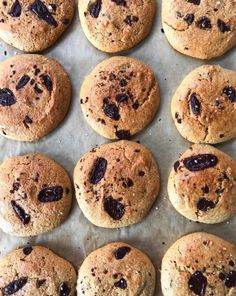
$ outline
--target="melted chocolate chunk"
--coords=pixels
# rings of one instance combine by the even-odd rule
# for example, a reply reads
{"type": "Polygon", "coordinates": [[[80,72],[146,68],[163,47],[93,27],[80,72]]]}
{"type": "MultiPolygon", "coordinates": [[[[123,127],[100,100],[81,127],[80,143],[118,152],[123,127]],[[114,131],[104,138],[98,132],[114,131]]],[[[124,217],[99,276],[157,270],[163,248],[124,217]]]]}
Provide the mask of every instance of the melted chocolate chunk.
{"type": "Polygon", "coordinates": [[[200,0],[188,0],[186,1],[195,5],[200,5],[200,0]]]}
{"type": "Polygon", "coordinates": [[[210,201],[204,198],[202,198],[198,200],[197,204],[197,208],[201,211],[205,212],[211,209],[215,208],[216,204],[212,201],[210,201]]]}
{"type": "Polygon", "coordinates": [[[200,18],[196,21],[196,23],[197,27],[204,30],[210,29],[212,28],[211,21],[208,17],[204,16],[200,18]]]}
{"type": "Polygon", "coordinates": [[[138,175],[142,177],[146,174],[145,173],[144,171],[139,171],[138,175]]]}
{"type": "Polygon", "coordinates": [[[23,223],[24,225],[29,224],[30,220],[30,215],[27,214],[24,209],[20,206],[14,201],[12,199],[11,204],[12,206],[14,211],[18,217],[23,223]]]}
{"type": "Polygon", "coordinates": [[[113,120],[118,121],[120,119],[119,108],[113,103],[109,104],[107,104],[104,109],[103,112],[104,110],[105,115],[112,119],[113,120]]]}
{"type": "Polygon", "coordinates": [[[116,3],[117,5],[126,7],[127,5],[126,0],[111,0],[111,1],[116,3]]]}
{"type": "Polygon", "coordinates": [[[121,79],[119,83],[121,87],[123,87],[127,86],[127,82],[126,79],[121,79]]]}
{"type": "Polygon", "coordinates": [[[116,133],[115,133],[118,139],[123,140],[128,139],[126,140],[130,139],[131,136],[129,131],[127,130],[117,130],[116,133]]]}
{"type": "Polygon", "coordinates": [[[109,198],[105,198],[104,203],[104,209],[109,215],[111,217],[115,220],[120,220],[123,216],[125,213],[125,207],[122,203],[117,200],[116,200],[111,197],[107,197],[109,198]]]}
{"type": "Polygon", "coordinates": [[[137,100],[133,103],[132,107],[135,111],[136,110],[139,108],[139,102],[137,100]]]}
{"type": "Polygon", "coordinates": [[[226,25],[227,24],[223,21],[219,19],[217,21],[217,25],[220,31],[223,33],[230,31],[230,26],[226,25]]]}
{"type": "Polygon", "coordinates": [[[223,94],[224,94],[228,97],[231,102],[236,102],[236,90],[235,88],[231,86],[228,86],[223,89],[223,94]]]}
{"type": "Polygon", "coordinates": [[[104,158],[97,158],[94,162],[93,167],[90,173],[90,179],[89,177],[90,183],[94,184],[94,185],[99,183],[104,177],[107,169],[107,165],[108,163],[106,159],[104,158]]]}
{"type": "Polygon", "coordinates": [[[133,186],[133,181],[131,179],[127,178],[122,184],[124,188],[128,188],[133,186]]]}
{"type": "Polygon", "coordinates": [[[205,295],[205,293],[207,285],[207,279],[200,271],[196,271],[190,278],[188,282],[188,286],[190,290],[194,292],[196,295],[203,296],[205,295]]]}
{"type": "Polygon", "coordinates": [[[10,106],[16,103],[16,99],[13,93],[10,89],[6,88],[2,89],[0,89],[0,105],[5,106],[3,107],[7,106],[10,106]]]}
{"type": "Polygon", "coordinates": [[[46,6],[43,2],[39,0],[35,0],[29,7],[30,10],[41,19],[48,23],[48,24],[52,26],[57,27],[57,22],[54,18],[53,16],[49,11],[46,6]]]}
{"type": "Polygon", "coordinates": [[[121,278],[118,282],[114,283],[114,285],[116,288],[125,289],[127,288],[127,281],[123,278],[121,278]]]}
{"type": "Polygon", "coordinates": [[[43,280],[37,280],[36,284],[36,288],[39,289],[46,281],[46,279],[41,279],[43,280]]]}
{"type": "Polygon", "coordinates": [[[59,201],[63,196],[63,188],[60,186],[54,186],[52,187],[47,187],[41,190],[38,195],[38,200],[41,202],[52,202],[59,201]]]}
{"type": "Polygon", "coordinates": [[[44,74],[46,75],[42,75],[43,84],[45,85],[48,91],[52,91],[53,86],[52,81],[50,77],[51,76],[44,74]]]}
{"type": "Polygon", "coordinates": [[[132,24],[139,21],[139,18],[137,16],[133,16],[129,15],[124,19],[124,21],[127,25],[132,26],[132,24]]]}
{"type": "Polygon", "coordinates": [[[190,102],[191,108],[193,113],[198,116],[199,115],[201,114],[201,105],[197,97],[196,93],[192,93],[194,94],[191,94],[190,98],[190,102]]]}
{"type": "Polygon", "coordinates": [[[90,4],[88,8],[89,11],[92,17],[97,18],[98,18],[101,8],[102,4],[102,1],[100,0],[96,0],[96,1],[90,4]]]}
{"type": "Polygon", "coordinates": [[[174,164],[174,168],[175,172],[177,172],[180,165],[180,162],[178,161],[177,160],[174,164]]]}
{"type": "Polygon", "coordinates": [[[69,295],[71,290],[65,282],[61,284],[59,290],[59,296],[67,296],[69,295]]]}
{"type": "Polygon", "coordinates": [[[128,102],[128,96],[125,94],[118,94],[116,97],[116,101],[119,103],[128,102]]]}
{"type": "Polygon", "coordinates": [[[236,287],[236,271],[231,271],[231,273],[230,271],[226,277],[225,284],[227,288],[231,288],[236,287]]]}
{"type": "Polygon", "coordinates": [[[27,124],[32,124],[33,122],[31,118],[27,115],[26,115],[24,120],[23,121],[24,124],[26,128],[29,128],[29,125],[27,124]]]}
{"type": "Polygon", "coordinates": [[[3,293],[3,295],[12,295],[17,292],[25,286],[28,280],[28,278],[26,277],[22,277],[18,279],[13,281],[7,285],[7,286],[2,289],[3,293]]]}
{"type": "Polygon", "coordinates": [[[193,23],[194,19],[194,14],[188,14],[184,17],[184,21],[186,21],[188,25],[191,25],[193,23]]]}
{"type": "Polygon", "coordinates": [[[201,188],[203,192],[203,193],[208,194],[209,192],[209,187],[206,185],[205,187],[201,188]]]}
{"type": "Polygon", "coordinates": [[[226,276],[224,273],[220,272],[219,275],[219,279],[223,281],[225,280],[226,276]]]}
{"type": "Polygon", "coordinates": [[[124,258],[131,250],[131,248],[126,246],[122,247],[121,247],[117,249],[114,253],[115,258],[118,260],[120,260],[124,258]]]}
{"type": "Polygon", "coordinates": [[[211,154],[198,154],[200,155],[191,156],[187,158],[184,159],[183,162],[185,166],[188,170],[193,172],[198,171],[199,171],[210,168],[216,166],[218,162],[218,158],[215,155],[211,154]]]}
{"type": "Polygon", "coordinates": [[[34,89],[36,93],[40,94],[44,91],[40,89],[37,84],[35,84],[34,89]]]}
{"type": "Polygon", "coordinates": [[[21,14],[21,5],[18,0],[16,0],[11,7],[10,12],[9,10],[9,15],[13,17],[19,17],[21,14]]]}
{"type": "Polygon", "coordinates": [[[25,247],[24,249],[23,247],[23,252],[26,256],[30,254],[33,250],[33,248],[31,247],[25,247]]]}
{"type": "Polygon", "coordinates": [[[29,82],[30,78],[28,75],[24,75],[24,77],[23,75],[16,86],[16,90],[18,90],[22,88],[29,82]]]}

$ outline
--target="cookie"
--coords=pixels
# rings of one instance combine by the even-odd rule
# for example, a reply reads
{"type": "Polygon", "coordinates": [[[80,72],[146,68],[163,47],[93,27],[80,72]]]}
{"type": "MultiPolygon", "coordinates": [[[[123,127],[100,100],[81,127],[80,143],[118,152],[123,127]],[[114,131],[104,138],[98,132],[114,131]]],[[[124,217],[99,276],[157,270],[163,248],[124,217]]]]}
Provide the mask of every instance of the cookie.
{"type": "Polygon", "coordinates": [[[156,0],[148,0],[144,1],[138,0],[81,0],[79,3],[79,12],[81,24],[85,34],[89,41],[99,50],[110,53],[118,52],[132,48],[143,40],[149,33],[153,23],[156,10],[156,0]]]}
{"type": "Polygon", "coordinates": [[[15,250],[4,257],[0,259],[0,295],[3,296],[7,295],[32,296],[32,295],[39,296],[47,295],[58,296],[74,296],[76,288],[76,273],[73,266],[67,261],[58,256],[48,249],[40,246],[27,246],[27,247],[15,250]]]}
{"type": "Polygon", "coordinates": [[[82,211],[89,221],[98,226],[108,228],[115,228],[127,226],[141,221],[147,214],[155,201],[159,191],[160,183],[160,178],[156,162],[150,152],[143,146],[133,142],[123,141],[112,143],[98,147],[87,153],[79,160],[74,172],[74,180],[77,200],[82,211]]]}
{"type": "Polygon", "coordinates": [[[222,55],[234,46],[236,45],[236,5],[233,0],[217,1],[211,0],[207,1],[199,0],[181,0],[177,1],[173,0],[162,0],[162,18],[163,28],[167,39],[174,49],[186,55],[201,59],[210,59],[222,55]]]}
{"type": "Polygon", "coordinates": [[[0,130],[2,134],[8,138],[20,141],[36,141],[49,133],[58,126],[64,118],[68,110],[71,98],[71,86],[69,78],[62,66],[53,59],[38,55],[19,55],[11,58],[0,64],[0,130]]]}
{"type": "Polygon", "coordinates": [[[70,24],[74,13],[74,0],[58,1],[60,0],[30,0],[32,1],[24,0],[15,0],[11,1],[0,1],[0,38],[9,44],[25,52],[36,52],[41,51],[53,45],[70,24]]]}
{"type": "Polygon", "coordinates": [[[182,296],[192,296],[196,295],[203,296],[211,296],[236,295],[236,250],[235,246],[219,237],[207,233],[199,232],[187,235],[176,241],[167,251],[162,261],[161,278],[162,291],[164,296],[171,296],[175,295],[182,296]]]}
{"type": "Polygon", "coordinates": [[[195,144],[180,157],[175,163],[169,177],[168,186],[168,192],[171,203],[177,211],[185,217],[191,220],[209,224],[219,223],[231,217],[236,211],[236,161],[226,154],[217,149],[207,145],[195,144]]]}
{"type": "Polygon", "coordinates": [[[178,88],[172,100],[171,109],[173,119],[178,130],[183,137],[191,142],[198,143],[205,143],[214,144],[226,141],[236,137],[236,72],[222,68],[218,65],[204,65],[192,71],[182,82],[178,88]]]}
{"type": "Polygon", "coordinates": [[[0,167],[0,228],[7,233],[18,236],[31,236],[40,234],[51,230],[60,225],[67,217],[71,206],[72,192],[70,179],[66,171],[62,167],[52,160],[42,155],[35,153],[21,156],[12,157],[3,162],[0,167]]]}
{"type": "Polygon", "coordinates": [[[160,99],[159,92],[159,88],[152,70],[145,64],[133,58],[123,57],[118,56],[108,59],[99,64],[95,68],[85,79],[81,88],[80,96],[81,98],[81,107],[84,115],[89,124],[96,132],[105,137],[111,139],[128,139],[133,135],[141,131],[151,122],[155,115],[159,106],[160,99]]]}
{"type": "Polygon", "coordinates": [[[128,295],[133,296],[135,295],[150,296],[154,295],[156,276],[155,268],[149,258],[139,250],[125,243],[119,242],[112,243],[94,251],[85,259],[79,271],[79,276],[77,286],[77,290],[78,296],[95,296],[93,295],[102,296],[115,296],[128,295]]]}

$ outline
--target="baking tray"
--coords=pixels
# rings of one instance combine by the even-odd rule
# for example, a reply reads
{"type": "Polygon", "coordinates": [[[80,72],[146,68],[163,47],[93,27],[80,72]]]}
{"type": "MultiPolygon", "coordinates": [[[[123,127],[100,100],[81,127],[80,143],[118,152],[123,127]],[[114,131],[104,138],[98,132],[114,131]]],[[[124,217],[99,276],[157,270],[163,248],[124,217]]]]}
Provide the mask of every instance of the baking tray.
{"type": "MultiPolygon", "coordinates": [[[[189,147],[190,143],[183,139],[177,131],[171,118],[170,111],[170,105],[171,99],[176,89],[182,80],[190,71],[206,62],[185,56],[177,52],[170,46],[161,30],[161,4],[158,0],[158,10],[152,32],[146,40],[133,49],[122,54],[128,56],[138,58],[152,67],[159,82],[161,91],[161,105],[155,120],[142,132],[131,140],[139,141],[152,151],[158,163],[161,174],[161,192],[149,215],[140,223],[126,228],[114,230],[104,229],[93,226],[84,216],[80,210],[75,200],[70,215],[65,223],[50,233],[30,238],[22,238],[12,237],[0,231],[0,257],[14,249],[27,244],[46,246],[73,263],[77,269],[88,254],[95,249],[110,242],[117,241],[127,242],[141,249],[149,255],[158,270],[164,253],[173,242],[184,234],[195,231],[206,231],[220,236],[236,244],[235,230],[236,226],[236,216],[230,220],[216,225],[207,225],[199,224],[189,221],[177,213],[170,204],[166,191],[168,175],[173,164],[180,154],[189,147]]],[[[0,136],[0,162],[11,156],[37,151],[57,161],[67,169],[72,177],[74,167],[81,156],[95,146],[109,142],[94,132],[88,125],[83,117],[79,103],[79,92],[84,76],[90,72],[97,64],[110,56],[95,49],[86,38],[79,23],[78,11],[76,11],[73,23],[56,45],[43,53],[58,60],[69,73],[73,87],[73,97],[70,111],[64,122],[53,132],[36,143],[23,143],[12,141],[0,136]]],[[[207,62],[210,64],[217,64],[236,71],[236,48],[222,57],[207,62]]],[[[20,52],[0,41],[0,62],[20,52]]],[[[235,140],[216,146],[236,159],[236,140],[235,140]]],[[[162,295],[160,289],[160,274],[158,274],[156,296],[162,295]]]]}

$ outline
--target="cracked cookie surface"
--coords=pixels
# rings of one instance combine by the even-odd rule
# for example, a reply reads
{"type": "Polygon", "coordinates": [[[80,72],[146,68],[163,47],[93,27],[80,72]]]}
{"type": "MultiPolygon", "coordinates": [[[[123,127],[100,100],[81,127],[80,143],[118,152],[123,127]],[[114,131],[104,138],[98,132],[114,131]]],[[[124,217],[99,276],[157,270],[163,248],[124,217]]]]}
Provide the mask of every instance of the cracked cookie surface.
{"type": "Polygon", "coordinates": [[[172,117],[178,130],[183,137],[191,142],[198,143],[205,143],[214,144],[226,141],[236,137],[236,72],[222,68],[218,65],[205,65],[195,69],[186,76],[178,88],[172,100],[171,109],[172,117]]]}
{"type": "Polygon", "coordinates": [[[25,52],[36,52],[41,51],[53,45],[70,24],[74,13],[74,0],[68,0],[64,1],[56,0],[50,1],[52,0],[14,0],[12,1],[9,0],[0,2],[0,38],[4,40],[7,43],[25,52]]]}
{"type": "Polygon", "coordinates": [[[215,148],[208,145],[195,144],[180,157],[175,163],[168,180],[168,192],[171,203],[178,212],[187,218],[191,220],[209,224],[219,223],[231,217],[236,211],[236,161],[226,154],[215,148]]]}
{"type": "Polygon", "coordinates": [[[40,296],[75,296],[76,274],[74,267],[69,262],[53,253],[53,252],[46,248],[38,246],[28,246],[11,252],[0,260],[0,295],[3,296],[9,295],[26,296],[33,296],[31,295],[40,296]]]}
{"type": "Polygon", "coordinates": [[[151,122],[155,115],[159,106],[160,100],[159,88],[153,72],[149,67],[140,61],[132,58],[122,57],[113,57],[100,63],[85,79],[81,88],[80,96],[81,100],[81,107],[84,115],[89,124],[96,132],[109,139],[128,139],[133,135],[141,131],[151,122]]]}
{"type": "Polygon", "coordinates": [[[134,295],[141,296],[154,296],[156,276],[155,268],[149,258],[139,250],[125,243],[119,242],[112,243],[94,251],[85,259],[79,271],[79,276],[77,286],[77,292],[79,296],[94,296],[92,295],[115,296],[127,295],[134,296],[134,295]]]}
{"type": "Polygon", "coordinates": [[[154,18],[156,9],[156,0],[145,0],[147,1],[139,0],[95,0],[81,0],[79,3],[79,11],[81,24],[85,34],[89,41],[97,48],[102,51],[111,53],[129,49],[133,47],[144,39],[150,32],[154,18]]]}
{"type": "Polygon", "coordinates": [[[77,200],[81,209],[88,220],[98,226],[108,228],[115,228],[127,226],[139,222],[146,216],[157,197],[160,185],[160,178],[156,162],[150,152],[143,146],[134,142],[124,141],[108,144],[98,147],[87,153],[79,160],[74,172],[74,180],[77,200]]]}
{"type": "Polygon", "coordinates": [[[236,295],[236,250],[235,246],[219,237],[207,233],[200,232],[187,235],[178,240],[171,246],[163,257],[161,271],[161,277],[162,291],[164,296],[172,296],[176,295],[181,296],[193,296],[197,295],[202,296],[231,296],[236,295]]]}
{"type": "Polygon", "coordinates": [[[40,154],[33,153],[22,156],[12,157],[3,162],[0,167],[0,228],[7,233],[18,236],[31,236],[40,234],[51,230],[60,225],[67,217],[71,206],[72,192],[70,179],[66,171],[62,167],[52,160],[40,154]]]}
{"type": "Polygon", "coordinates": [[[236,45],[236,4],[234,0],[217,1],[211,0],[180,0],[176,1],[172,0],[164,0],[162,3],[162,22],[166,37],[173,48],[182,53],[200,59],[210,59],[214,57],[220,56],[236,45]]]}
{"type": "Polygon", "coordinates": [[[71,86],[69,78],[67,74],[60,64],[54,60],[40,55],[19,55],[6,60],[0,64],[0,128],[2,135],[8,138],[20,141],[34,141],[39,139],[48,134],[58,126],[64,118],[69,108],[71,97],[71,86]]]}

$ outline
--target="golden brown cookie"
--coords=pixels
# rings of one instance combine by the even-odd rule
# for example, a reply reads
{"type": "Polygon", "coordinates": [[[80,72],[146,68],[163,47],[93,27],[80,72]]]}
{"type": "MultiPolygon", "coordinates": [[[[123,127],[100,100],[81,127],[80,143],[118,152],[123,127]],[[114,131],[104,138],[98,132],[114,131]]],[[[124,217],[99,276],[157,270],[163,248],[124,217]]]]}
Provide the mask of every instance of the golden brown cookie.
{"type": "Polygon", "coordinates": [[[162,0],[162,21],[165,34],[169,42],[177,51],[190,56],[201,59],[210,59],[214,57],[220,56],[236,45],[236,4],[234,0],[217,1],[213,0],[206,1],[202,0],[162,0]]]}
{"type": "Polygon", "coordinates": [[[148,257],[139,250],[125,243],[117,242],[116,243],[112,243],[94,251],[85,259],[79,271],[79,276],[77,286],[77,290],[78,296],[119,296],[128,295],[132,296],[136,295],[145,296],[153,296],[155,290],[156,274],[154,266],[148,257]]]}
{"type": "Polygon", "coordinates": [[[26,52],[36,52],[41,51],[53,45],[56,41],[67,28],[71,22],[74,12],[74,0],[66,0],[62,1],[56,0],[9,0],[0,2],[0,38],[4,40],[7,43],[17,48],[26,52]]]}
{"type": "Polygon", "coordinates": [[[33,153],[22,156],[11,157],[2,163],[0,167],[0,228],[7,233],[18,236],[31,236],[40,234],[51,230],[60,225],[67,217],[71,206],[72,192],[70,179],[66,171],[62,167],[52,160],[40,154],[33,153]]]}
{"type": "Polygon", "coordinates": [[[188,140],[195,143],[205,143],[214,144],[226,141],[236,137],[236,72],[222,68],[218,65],[205,65],[197,68],[187,75],[178,88],[172,100],[171,107],[171,112],[176,126],[181,135],[188,140]]]}
{"type": "Polygon", "coordinates": [[[207,145],[195,144],[181,156],[175,163],[169,177],[168,186],[168,192],[171,203],[180,214],[191,220],[210,224],[219,223],[231,217],[236,211],[236,161],[226,154],[217,149],[207,145]]]}
{"type": "Polygon", "coordinates": [[[59,125],[64,118],[68,110],[71,98],[71,86],[69,78],[62,66],[53,59],[39,55],[19,55],[11,58],[0,64],[0,129],[3,135],[11,139],[22,141],[35,141],[48,134],[59,125]]]}
{"type": "Polygon", "coordinates": [[[147,214],[155,201],[159,191],[160,183],[160,178],[156,162],[150,152],[143,146],[134,142],[124,141],[108,144],[98,147],[87,153],[79,160],[74,172],[74,180],[77,200],[85,216],[94,224],[101,227],[112,228],[124,227],[141,221],[147,214]]]}
{"type": "Polygon", "coordinates": [[[96,132],[109,139],[128,139],[133,135],[141,131],[149,124],[156,114],[160,101],[159,88],[152,70],[146,65],[140,61],[132,58],[118,56],[108,59],[97,65],[93,71],[86,77],[82,86],[80,95],[81,99],[81,107],[84,115],[89,124],[96,132]]]}
{"type": "Polygon", "coordinates": [[[236,295],[236,250],[235,246],[219,237],[206,233],[199,232],[187,235],[179,239],[168,249],[162,261],[161,276],[162,291],[164,296],[213,296],[232,296],[236,295]]]}

